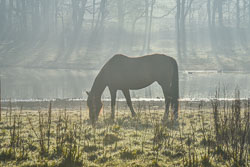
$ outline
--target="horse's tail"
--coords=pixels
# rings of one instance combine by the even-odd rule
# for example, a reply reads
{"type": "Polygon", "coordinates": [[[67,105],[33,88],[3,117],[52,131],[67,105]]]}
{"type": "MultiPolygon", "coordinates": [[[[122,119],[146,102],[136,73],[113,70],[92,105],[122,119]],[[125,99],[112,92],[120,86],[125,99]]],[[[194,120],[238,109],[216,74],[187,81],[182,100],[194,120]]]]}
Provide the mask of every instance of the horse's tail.
{"type": "Polygon", "coordinates": [[[174,60],[173,63],[173,68],[172,83],[173,99],[173,104],[172,104],[174,107],[174,113],[176,119],[178,117],[179,103],[178,98],[179,100],[179,82],[178,67],[176,60],[174,60]]]}

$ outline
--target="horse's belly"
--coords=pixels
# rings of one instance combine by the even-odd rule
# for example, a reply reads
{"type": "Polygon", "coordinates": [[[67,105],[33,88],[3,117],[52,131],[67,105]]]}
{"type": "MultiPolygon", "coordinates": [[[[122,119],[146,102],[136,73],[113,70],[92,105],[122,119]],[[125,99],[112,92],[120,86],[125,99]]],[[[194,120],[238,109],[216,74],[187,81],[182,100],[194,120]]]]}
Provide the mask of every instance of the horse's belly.
{"type": "Polygon", "coordinates": [[[148,81],[137,79],[139,80],[123,80],[123,82],[119,82],[121,83],[117,85],[118,89],[129,89],[133,90],[140,89],[144,88],[150,85],[155,81],[151,80],[146,80],[148,81]]]}
{"type": "Polygon", "coordinates": [[[144,88],[152,84],[154,82],[149,83],[145,84],[145,83],[141,85],[135,85],[129,86],[131,87],[127,89],[135,90],[144,88]]]}

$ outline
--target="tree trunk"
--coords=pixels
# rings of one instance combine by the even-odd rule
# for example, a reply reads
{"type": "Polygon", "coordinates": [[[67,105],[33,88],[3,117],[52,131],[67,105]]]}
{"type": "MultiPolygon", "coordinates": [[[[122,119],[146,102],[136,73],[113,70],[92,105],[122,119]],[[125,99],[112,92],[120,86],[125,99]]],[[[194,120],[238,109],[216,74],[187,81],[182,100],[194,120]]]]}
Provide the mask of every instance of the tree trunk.
{"type": "Polygon", "coordinates": [[[0,7],[0,20],[1,24],[0,28],[0,32],[3,32],[5,30],[6,26],[6,0],[1,0],[0,7]]]}
{"type": "Polygon", "coordinates": [[[55,29],[55,21],[56,17],[54,17],[56,12],[56,0],[50,0],[49,3],[50,8],[50,12],[49,16],[50,20],[49,24],[52,25],[50,29],[54,31],[55,29]]]}
{"type": "Polygon", "coordinates": [[[215,19],[217,7],[217,0],[213,0],[213,4],[212,8],[213,6],[211,22],[212,23],[211,26],[211,35],[212,49],[215,50],[216,50],[217,46],[217,42],[216,31],[216,26],[215,19]]]}
{"type": "Polygon", "coordinates": [[[13,9],[14,5],[13,4],[13,0],[9,0],[9,4],[8,17],[8,29],[11,33],[13,30],[13,11],[14,7],[13,9]]]}
{"type": "Polygon", "coordinates": [[[16,17],[18,21],[17,22],[18,33],[19,32],[23,31],[22,30],[22,17],[20,15],[21,11],[21,7],[20,3],[21,1],[20,0],[16,0],[16,17]]]}
{"type": "MultiPolygon", "coordinates": [[[[92,47],[94,43],[94,46],[99,45],[99,43],[101,43],[101,38],[99,38],[100,40],[97,40],[97,37],[104,34],[103,33],[104,27],[103,29],[104,24],[104,20],[106,16],[105,17],[106,11],[106,6],[107,0],[101,0],[99,7],[99,10],[95,25],[91,33],[88,45],[88,48],[92,47]],[[98,44],[96,43],[97,41],[98,43],[98,44]]],[[[94,25],[94,22],[93,23],[94,25]]]]}
{"type": "Polygon", "coordinates": [[[21,1],[22,5],[22,13],[21,11],[22,15],[21,13],[22,17],[22,30],[26,32],[27,30],[27,24],[26,9],[26,0],[23,0],[21,1]]]}
{"type": "Polygon", "coordinates": [[[155,0],[151,0],[151,5],[150,16],[149,23],[148,38],[147,43],[146,52],[149,53],[150,49],[151,36],[151,32],[153,17],[153,10],[155,2],[155,0]]]}
{"type": "Polygon", "coordinates": [[[249,0],[248,5],[248,16],[249,28],[250,26],[250,0],[249,0]]]}
{"type": "Polygon", "coordinates": [[[36,29],[35,26],[36,26],[35,21],[36,23],[35,14],[35,2],[34,1],[36,0],[32,0],[30,1],[31,9],[31,21],[32,31],[34,34],[36,29]]]}
{"type": "Polygon", "coordinates": [[[121,42],[122,38],[122,36],[124,25],[124,10],[123,8],[124,4],[124,0],[117,0],[117,4],[118,20],[118,28],[117,39],[116,48],[119,49],[120,47],[121,42]]]}
{"type": "Polygon", "coordinates": [[[41,29],[40,26],[40,2],[36,0],[31,0],[32,14],[32,30],[33,34],[37,34],[40,30],[41,29]]]}
{"type": "Polygon", "coordinates": [[[181,61],[182,57],[181,55],[180,44],[180,0],[176,0],[177,7],[176,14],[176,22],[175,20],[176,24],[176,34],[177,38],[176,41],[177,49],[177,53],[179,61],[181,61]]]}
{"type": "Polygon", "coordinates": [[[230,6],[231,8],[231,3],[228,2],[227,5],[227,14],[228,12],[227,17],[227,24],[230,24],[231,20],[230,13],[231,13],[231,9],[230,6]]]}
{"type": "Polygon", "coordinates": [[[106,16],[105,17],[106,11],[107,0],[102,0],[101,3],[100,10],[101,14],[100,25],[99,29],[100,27],[101,31],[102,33],[104,29],[104,20],[106,16]]]}
{"type": "Polygon", "coordinates": [[[217,0],[213,0],[213,7],[212,20],[212,27],[215,28],[215,20],[217,5],[217,0]]]}
{"type": "Polygon", "coordinates": [[[236,3],[236,26],[239,31],[240,23],[240,7],[239,0],[237,0],[236,3]]]}
{"type": "Polygon", "coordinates": [[[208,21],[208,26],[210,32],[211,24],[211,0],[207,0],[207,7],[208,21]]]}
{"type": "Polygon", "coordinates": [[[181,41],[181,50],[182,54],[181,52],[182,56],[184,56],[185,58],[186,54],[186,38],[185,23],[185,16],[186,18],[185,14],[185,10],[186,0],[182,0],[181,7],[180,25],[181,41]]]}
{"type": "Polygon", "coordinates": [[[220,28],[223,27],[223,13],[222,0],[216,0],[218,1],[217,6],[218,4],[218,11],[219,19],[218,17],[219,23],[220,28]]]}
{"type": "Polygon", "coordinates": [[[212,48],[212,50],[214,46],[213,45],[213,29],[212,24],[211,9],[211,0],[208,0],[207,2],[207,6],[208,20],[208,28],[210,40],[210,45],[212,48]]]}
{"type": "Polygon", "coordinates": [[[83,23],[85,12],[85,7],[87,3],[87,0],[81,0],[81,7],[79,9],[78,18],[78,22],[77,27],[78,31],[81,30],[82,25],[83,23]]]}
{"type": "Polygon", "coordinates": [[[54,8],[55,12],[54,18],[55,26],[55,30],[57,34],[58,31],[58,19],[57,21],[58,17],[58,0],[55,0],[55,10],[54,8]]]}
{"type": "Polygon", "coordinates": [[[149,20],[149,0],[145,0],[145,25],[144,32],[143,43],[142,54],[145,54],[146,50],[146,46],[148,38],[147,36],[148,34],[148,30],[149,26],[148,28],[149,20]]]}
{"type": "Polygon", "coordinates": [[[246,23],[247,22],[246,18],[246,14],[247,4],[246,0],[243,0],[243,22],[246,23]]]}
{"type": "Polygon", "coordinates": [[[92,12],[92,19],[91,28],[93,31],[95,19],[95,0],[93,0],[93,4],[91,5],[93,5],[92,12]]]}
{"type": "MultiPolygon", "coordinates": [[[[67,44],[66,45],[65,32],[64,19],[64,15],[62,10],[61,18],[62,30],[62,46],[63,50],[66,48],[67,44]]],[[[63,95],[63,97],[64,97],[64,96],[63,95]]]]}
{"type": "Polygon", "coordinates": [[[72,19],[73,23],[74,31],[76,31],[78,23],[78,15],[79,5],[79,1],[77,0],[72,0],[72,19]]]}
{"type": "Polygon", "coordinates": [[[47,34],[50,30],[50,27],[51,23],[50,25],[51,18],[50,20],[51,5],[51,0],[42,0],[44,1],[43,8],[43,19],[44,29],[47,34]]]}

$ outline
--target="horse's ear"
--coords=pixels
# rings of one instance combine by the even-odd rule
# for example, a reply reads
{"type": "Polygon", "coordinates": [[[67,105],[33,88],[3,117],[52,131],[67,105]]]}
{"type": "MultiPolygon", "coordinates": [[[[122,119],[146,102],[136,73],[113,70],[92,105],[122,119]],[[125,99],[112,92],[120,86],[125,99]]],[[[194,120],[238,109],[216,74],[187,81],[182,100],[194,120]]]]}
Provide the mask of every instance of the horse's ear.
{"type": "Polygon", "coordinates": [[[89,96],[91,94],[87,91],[86,90],[86,94],[89,96]]]}

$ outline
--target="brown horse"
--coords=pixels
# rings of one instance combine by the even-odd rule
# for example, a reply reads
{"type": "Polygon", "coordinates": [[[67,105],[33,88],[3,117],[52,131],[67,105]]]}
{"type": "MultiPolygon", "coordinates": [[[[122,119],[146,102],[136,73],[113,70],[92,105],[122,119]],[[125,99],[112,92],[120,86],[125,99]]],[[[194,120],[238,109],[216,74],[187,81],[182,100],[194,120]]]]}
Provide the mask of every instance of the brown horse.
{"type": "Polygon", "coordinates": [[[144,88],[150,85],[156,81],[162,88],[165,99],[165,111],[163,119],[164,120],[168,118],[169,108],[170,102],[173,107],[175,120],[178,118],[178,106],[179,90],[178,71],[178,67],[176,61],[171,57],[161,54],[156,54],[148,55],[140,57],[129,57],[119,54],[112,57],[103,67],[95,79],[92,87],[90,92],[87,92],[88,95],[87,104],[89,108],[89,116],[92,123],[94,123],[98,120],[98,116],[102,107],[101,96],[105,88],[108,87],[110,91],[111,97],[111,118],[114,119],[115,115],[115,110],[116,94],[117,90],[121,90],[125,97],[128,105],[133,116],[137,115],[136,114],[133,109],[129,90],[132,90],[144,88]]]}

